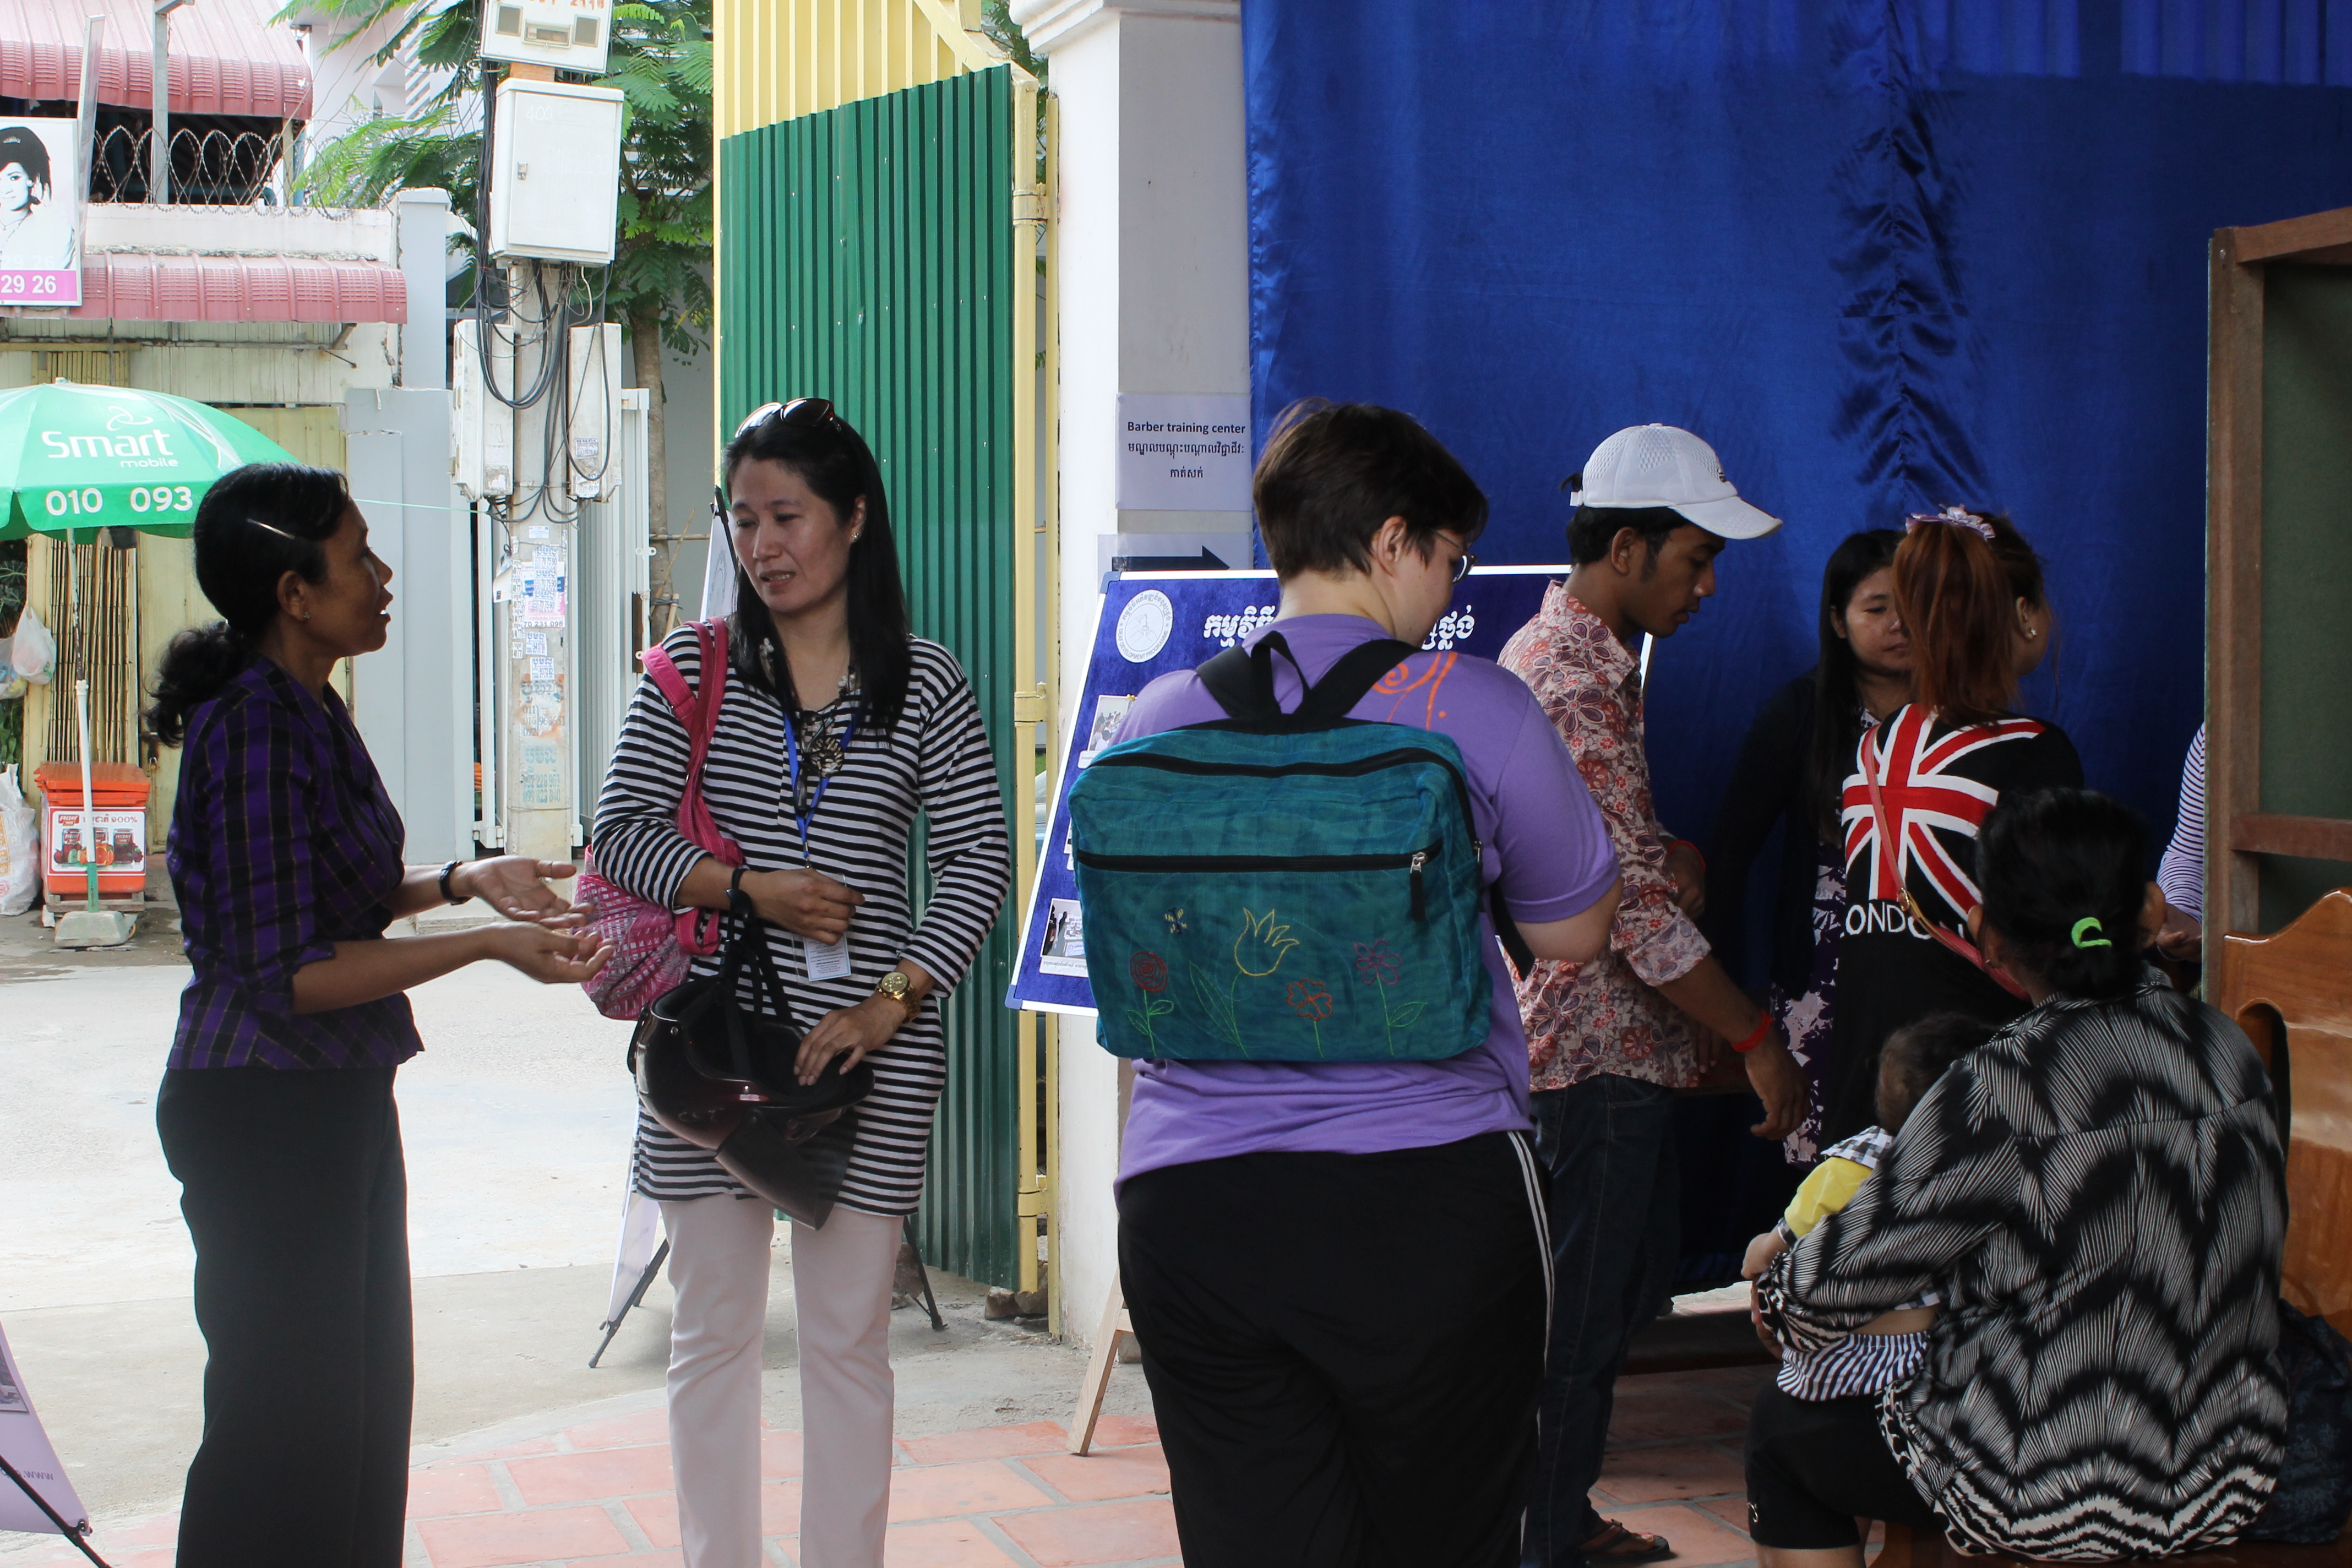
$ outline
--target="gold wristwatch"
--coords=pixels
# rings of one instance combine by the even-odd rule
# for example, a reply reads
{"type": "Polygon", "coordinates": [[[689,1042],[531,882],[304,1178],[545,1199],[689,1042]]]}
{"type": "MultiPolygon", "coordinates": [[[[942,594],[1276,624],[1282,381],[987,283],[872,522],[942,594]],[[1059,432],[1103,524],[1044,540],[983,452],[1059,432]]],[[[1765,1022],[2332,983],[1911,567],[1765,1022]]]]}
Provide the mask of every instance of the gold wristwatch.
{"type": "Polygon", "coordinates": [[[918,1005],[911,994],[912,979],[904,970],[894,969],[876,982],[875,994],[886,996],[900,1005],[908,1018],[911,1019],[918,1009],[918,1005]]]}

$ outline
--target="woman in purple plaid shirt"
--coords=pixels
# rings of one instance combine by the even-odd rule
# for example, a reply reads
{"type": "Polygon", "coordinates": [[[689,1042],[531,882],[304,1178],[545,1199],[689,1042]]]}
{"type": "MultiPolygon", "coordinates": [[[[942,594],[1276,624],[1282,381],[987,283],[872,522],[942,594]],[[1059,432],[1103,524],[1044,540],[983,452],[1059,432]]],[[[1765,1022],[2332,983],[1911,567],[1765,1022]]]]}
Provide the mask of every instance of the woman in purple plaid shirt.
{"type": "Polygon", "coordinates": [[[478,961],[496,958],[546,984],[579,983],[603,965],[545,879],[571,877],[574,868],[510,856],[422,868],[402,864],[404,828],[329,675],[336,662],[384,646],[392,571],[371,551],[366,522],[337,473],[291,465],[253,465],[223,477],[205,496],[193,526],[196,580],[226,620],[180,635],[164,656],[148,722],[162,740],[185,748],[167,857],[193,972],[157,1104],[158,1128],[195,1247],[194,1309],[208,1347],[204,1439],[187,1478],[176,1559],[183,1568],[396,1568],[402,1560],[413,1367],[404,1163],[393,1090],[396,1067],[421,1049],[404,990],[478,961]],[[478,897],[514,923],[387,941],[385,927],[437,903],[478,897]]]}

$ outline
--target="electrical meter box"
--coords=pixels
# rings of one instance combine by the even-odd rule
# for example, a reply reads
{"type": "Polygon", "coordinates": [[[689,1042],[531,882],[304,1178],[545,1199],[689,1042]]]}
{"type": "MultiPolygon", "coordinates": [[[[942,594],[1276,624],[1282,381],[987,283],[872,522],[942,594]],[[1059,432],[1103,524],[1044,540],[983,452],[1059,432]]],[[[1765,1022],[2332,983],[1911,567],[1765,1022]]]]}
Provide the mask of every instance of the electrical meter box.
{"type": "Polygon", "coordinates": [[[607,68],[612,9],[606,0],[490,0],[481,6],[480,56],[484,58],[539,64],[588,75],[603,75],[607,68]]]}
{"type": "Polygon", "coordinates": [[[620,89],[509,79],[498,87],[493,131],[488,248],[493,258],[529,258],[600,265],[611,262],[615,247],[624,98],[620,89]]]}

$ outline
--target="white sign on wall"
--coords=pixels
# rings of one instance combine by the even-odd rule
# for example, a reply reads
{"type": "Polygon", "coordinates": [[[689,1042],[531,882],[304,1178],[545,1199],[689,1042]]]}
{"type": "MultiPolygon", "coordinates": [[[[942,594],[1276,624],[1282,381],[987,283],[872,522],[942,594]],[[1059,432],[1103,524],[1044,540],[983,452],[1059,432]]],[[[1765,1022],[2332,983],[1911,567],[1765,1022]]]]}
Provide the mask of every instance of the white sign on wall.
{"type": "Polygon", "coordinates": [[[483,58],[543,65],[568,71],[601,76],[606,70],[612,15],[611,0],[489,0],[483,7],[480,54],[483,58]]]}
{"type": "Polygon", "coordinates": [[[0,306],[70,307],[81,304],[78,181],[81,178],[77,121],[66,118],[0,119],[0,306]]]}
{"type": "Polygon", "coordinates": [[[1115,505],[1121,510],[1249,511],[1251,508],[1250,405],[1247,395],[1121,394],[1118,399],[1118,448],[1115,505]]]}

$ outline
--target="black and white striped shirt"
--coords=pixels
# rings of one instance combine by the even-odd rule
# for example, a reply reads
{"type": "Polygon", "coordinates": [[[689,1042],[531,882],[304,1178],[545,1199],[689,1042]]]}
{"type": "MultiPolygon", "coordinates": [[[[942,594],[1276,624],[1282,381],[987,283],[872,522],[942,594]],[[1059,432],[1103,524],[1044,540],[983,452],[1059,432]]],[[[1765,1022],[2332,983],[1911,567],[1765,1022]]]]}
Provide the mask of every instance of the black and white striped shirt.
{"type": "Polygon", "coordinates": [[[1874,1175],[1758,1280],[1760,1317],[1784,1345],[1819,1352],[1887,1309],[1933,1288],[1944,1298],[1917,1373],[1882,1395],[1879,1424],[1895,1455],[1963,1549],[2064,1563],[2153,1558],[2227,1544],[2250,1524],[2274,1486],[2284,1454],[2286,1399],[2274,1349],[2285,1209],[2283,1157],[2268,1076],[2243,1032],[2216,1010],[2170,989],[2153,972],[2137,993],[2106,1002],[2052,997],[1949,1068],[1919,1102],[1874,1175]]]}
{"type": "MultiPolygon", "coordinates": [[[[887,1046],[866,1058],[877,1072],[839,1202],[882,1215],[910,1213],[919,1201],[934,1109],[946,1079],[946,1052],[937,998],[959,981],[995,921],[1013,880],[1010,845],[1001,785],[975,693],[950,652],[914,637],[908,700],[900,721],[887,735],[860,725],[809,826],[810,865],[864,895],[848,932],[852,973],[831,981],[808,979],[802,939],[775,926],[765,928],[769,948],[804,1030],[828,1011],[863,1002],[882,974],[910,959],[938,980],[938,992],[887,1046]],[[919,812],[926,820],[925,853],[933,883],[918,921],[908,900],[908,851],[919,812]]],[[[690,750],[689,737],[658,689],[642,681],[625,718],[596,811],[597,868],[616,883],[658,904],[673,904],[679,883],[706,853],[675,830],[690,750]]],[[[714,818],[755,870],[799,868],[803,852],[789,798],[785,716],[781,702],[737,675],[729,679],[702,784],[714,818]]],[[[633,1166],[636,1190],[669,1201],[745,1192],[707,1152],[668,1132],[640,1111],[633,1166]]],[[[689,685],[699,690],[702,675],[694,631],[683,627],[662,645],[689,685]]],[[[856,698],[852,694],[827,709],[835,735],[842,734],[856,698]]],[[[695,973],[716,973],[716,956],[697,961],[695,973]]]]}

